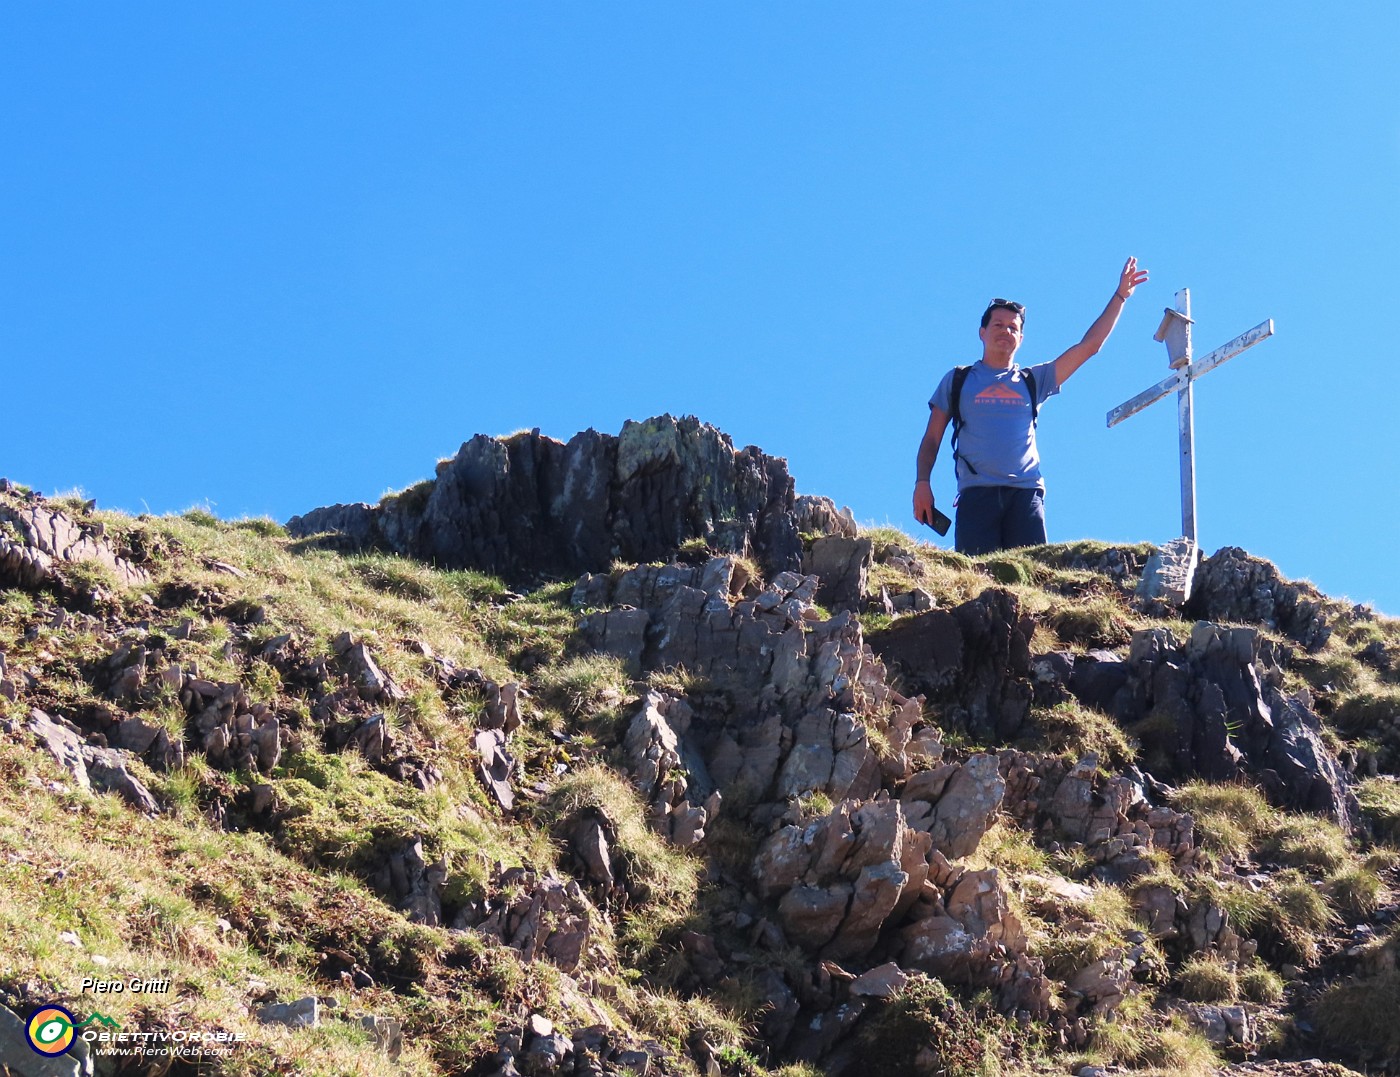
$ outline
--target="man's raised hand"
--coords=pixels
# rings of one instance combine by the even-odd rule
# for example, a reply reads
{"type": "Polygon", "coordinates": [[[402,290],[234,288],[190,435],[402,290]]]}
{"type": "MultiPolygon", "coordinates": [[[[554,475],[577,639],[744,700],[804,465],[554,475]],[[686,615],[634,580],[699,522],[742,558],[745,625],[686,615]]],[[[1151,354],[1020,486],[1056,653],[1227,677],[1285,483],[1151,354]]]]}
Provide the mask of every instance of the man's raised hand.
{"type": "Polygon", "coordinates": [[[1124,265],[1116,291],[1117,295],[1124,300],[1131,296],[1136,287],[1146,281],[1149,275],[1147,271],[1138,269],[1136,258],[1130,256],[1124,265]]]}

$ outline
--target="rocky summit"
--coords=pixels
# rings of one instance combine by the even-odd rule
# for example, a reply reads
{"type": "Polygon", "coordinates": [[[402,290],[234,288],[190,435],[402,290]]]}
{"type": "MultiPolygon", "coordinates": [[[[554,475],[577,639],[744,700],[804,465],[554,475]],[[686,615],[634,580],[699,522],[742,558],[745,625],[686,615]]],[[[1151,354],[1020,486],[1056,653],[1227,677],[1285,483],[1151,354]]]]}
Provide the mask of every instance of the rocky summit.
{"type": "Polygon", "coordinates": [[[1180,587],[1145,581],[1173,550],[1083,542],[966,558],[885,528],[862,528],[825,497],[799,496],[785,463],[694,419],[665,416],[559,442],[534,432],[472,439],[428,481],[372,504],[317,508],[289,521],[130,516],[0,482],[0,1072],[13,1074],[618,1075],[1330,1074],[1400,1072],[1400,623],[1325,595],[1232,546],[1204,558],[1180,587]],[[34,1039],[75,1026],[67,1049],[34,1039]]]}

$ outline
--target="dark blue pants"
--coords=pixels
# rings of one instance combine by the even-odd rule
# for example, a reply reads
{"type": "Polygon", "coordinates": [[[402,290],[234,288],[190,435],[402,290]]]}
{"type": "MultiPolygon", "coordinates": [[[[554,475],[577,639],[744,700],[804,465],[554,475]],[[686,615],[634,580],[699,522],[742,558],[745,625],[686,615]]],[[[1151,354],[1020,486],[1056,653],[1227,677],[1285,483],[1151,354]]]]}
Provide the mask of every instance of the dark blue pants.
{"type": "Polygon", "coordinates": [[[1047,540],[1042,490],[1036,489],[996,486],[968,487],[960,492],[956,510],[955,547],[958,552],[969,555],[979,555],[1002,549],[1044,544],[1047,540]]]}

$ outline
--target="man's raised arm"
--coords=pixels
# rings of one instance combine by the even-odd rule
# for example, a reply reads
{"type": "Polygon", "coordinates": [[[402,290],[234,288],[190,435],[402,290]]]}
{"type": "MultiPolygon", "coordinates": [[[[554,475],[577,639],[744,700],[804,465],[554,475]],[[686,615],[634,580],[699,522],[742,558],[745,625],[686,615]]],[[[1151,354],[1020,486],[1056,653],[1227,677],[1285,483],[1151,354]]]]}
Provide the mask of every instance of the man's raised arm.
{"type": "Polygon", "coordinates": [[[1114,293],[1104,310],[1091,326],[1081,341],[1066,351],[1055,360],[1055,372],[1057,384],[1061,386],[1091,357],[1099,351],[1113,330],[1124,305],[1136,287],[1148,279],[1148,271],[1137,269],[1136,257],[1129,257],[1122,270],[1114,293]]]}

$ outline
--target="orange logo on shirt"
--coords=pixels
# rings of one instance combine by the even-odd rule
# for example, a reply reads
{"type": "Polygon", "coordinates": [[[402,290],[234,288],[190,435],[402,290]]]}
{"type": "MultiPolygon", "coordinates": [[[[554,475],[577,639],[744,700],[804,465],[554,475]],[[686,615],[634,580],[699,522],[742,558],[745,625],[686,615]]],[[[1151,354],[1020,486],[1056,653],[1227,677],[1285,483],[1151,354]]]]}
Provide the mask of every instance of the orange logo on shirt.
{"type": "Polygon", "coordinates": [[[1026,397],[1009,386],[1001,383],[995,383],[976,395],[974,399],[977,404],[1025,406],[1027,402],[1026,397]]]}

